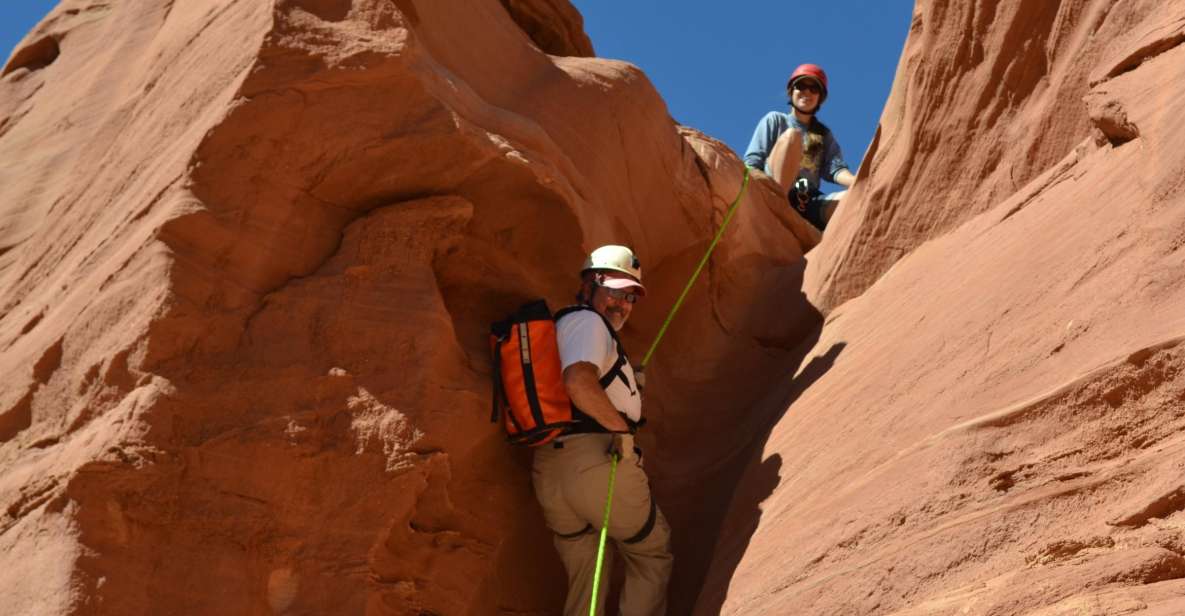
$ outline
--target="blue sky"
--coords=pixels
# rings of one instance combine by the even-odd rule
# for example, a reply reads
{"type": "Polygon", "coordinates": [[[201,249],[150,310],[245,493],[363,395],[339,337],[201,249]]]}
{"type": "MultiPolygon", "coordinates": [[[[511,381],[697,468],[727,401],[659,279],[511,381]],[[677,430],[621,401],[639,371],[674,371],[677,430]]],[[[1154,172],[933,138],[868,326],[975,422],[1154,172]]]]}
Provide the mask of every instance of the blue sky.
{"type": "Polygon", "coordinates": [[[829,96],[818,117],[832,129],[854,171],[872,137],[891,86],[912,16],[914,0],[879,0],[855,3],[751,0],[737,5],[705,0],[572,0],[585,17],[585,26],[598,56],[626,60],[642,68],[664,98],[674,119],[725,142],[742,156],[758,120],[770,110],[788,111],[784,84],[796,65],[809,62],[822,65],[829,77],[829,96]]]}
{"type": "MultiPolygon", "coordinates": [[[[629,61],[643,69],[665,99],[673,118],[725,142],[742,155],[757,122],[768,110],[786,110],[784,86],[789,73],[801,62],[821,64],[828,73],[831,93],[819,116],[833,131],[854,170],[872,137],[892,81],[911,18],[914,0],[879,0],[857,3],[754,0],[741,4],[729,4],[713,0],[572,0],[585,17],[585,27],[599,56],[629,61]]],[[[56,0],[4,0],[0,12],[0,53],[6,59],[25,33],[57,4],[56,0]]]]}

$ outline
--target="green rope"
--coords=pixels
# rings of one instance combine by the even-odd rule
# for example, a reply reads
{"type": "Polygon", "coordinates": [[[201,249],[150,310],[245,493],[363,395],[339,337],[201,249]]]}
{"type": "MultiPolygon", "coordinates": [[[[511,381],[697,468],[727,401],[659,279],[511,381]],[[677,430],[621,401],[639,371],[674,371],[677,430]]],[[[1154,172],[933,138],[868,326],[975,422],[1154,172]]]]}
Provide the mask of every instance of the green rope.
{"type": "MultiPolygon", "coordinates": [[[[750,178],[750,170],[746,166],[740,191],[732,203],[713,240],[672,308],[641,363],[642,369],[646,366],[670,324],[707,262],[736,211],[747,188],[750,178]]],[[[619,455],[615,454],[611,458],[611,466],[608,491],[599,542],[589,612],[590,616],[596,616],[600,582],[615,482],[616,469],[619,455]]]]}
{"type": "Polygon", "coordinates": [[[672,308],[641,363],[642,369],[646,366],[659,343],[690,290],[709,258],[738,207],[747,188],[750,178],[750,169],[746,166],[744,172],[744,176],[741,189],[733,202],[713,240],[672,308]]]}
{"type": "Polygon", "coordinates": [[[618,459],[620,454],[611,455],[611,467],[608,491],[600,536],[593,583],[592,595],[590,603],[590,616],[595,616],[597,606],[602,567],[610,515],[612,499],[614,491],[615,477],[618,459]]]}

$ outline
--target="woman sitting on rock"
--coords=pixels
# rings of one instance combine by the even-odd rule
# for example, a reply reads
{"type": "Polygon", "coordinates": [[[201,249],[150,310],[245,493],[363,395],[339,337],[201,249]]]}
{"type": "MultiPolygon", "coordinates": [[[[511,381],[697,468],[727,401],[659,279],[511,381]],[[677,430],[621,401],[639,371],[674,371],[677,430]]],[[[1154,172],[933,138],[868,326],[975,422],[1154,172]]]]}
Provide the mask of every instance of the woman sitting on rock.
{"type": "Polygon", "coordinates": [[[790,201],[805,218],[820,230],[824,229],[846,191],[824,194],[820,189],[821,178],[848,188],[854,183],[855,177],[843,159],[840,147],[829,129],[814,116],[827,96],[827,77],[822,68],[813,64],[803,64],[793,72],[787,84],[787,93],[793,113],[773,111],[764,116],[756,128],[744,157],[746,165],[763,171],[775,179],[787,193],[790,201]]]}

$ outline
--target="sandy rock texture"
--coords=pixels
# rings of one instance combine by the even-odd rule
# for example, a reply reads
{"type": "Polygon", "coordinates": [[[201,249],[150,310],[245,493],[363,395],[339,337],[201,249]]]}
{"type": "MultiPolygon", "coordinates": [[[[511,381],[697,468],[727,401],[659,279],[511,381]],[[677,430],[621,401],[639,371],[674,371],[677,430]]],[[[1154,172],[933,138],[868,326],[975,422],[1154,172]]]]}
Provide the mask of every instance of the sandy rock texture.
{"type": "Polygon", "coordinates": [[[827,319],[793,378],[770,393],[765,410],[774,426],[758,444],[734,497],[696,614],[1090,615],[1185,614],[1185,148],[1185,4],[1178,2],[920,0],[878,134],[852,194],[818,248],[808,255],[805,292],[827,319]]]}
{"type": "MultiPolygon", "coordinates": [[[[626,63],[595,59],[577,12],[563,0],[149,0],[122,3],[64,0],[9,57],[0,77],[0,579],[3,612],[17,614],[554,614],[564,593],[562,572],[530,490],[528,452],[510,448],[489,421],[488,323],[535,296],[566,305],[585,252],[602,243],[630,243],[643,259],[650,294],[623,334],[639,359],[743,182],[741,163],[722,143],[674,123],[646,76],[626,63]]],[[[705,573],[732,484],[748,452],[746,431],[728,431],[764,393],[753,385],[779,380],[798,362],[793,349],[821,320],[802,294],[804,254],[820,237],[787,208],[769,178],[755,178],[722,244],[649,369],[647,454],[661,502],[676,528],[678,613],[688,613],[705,573]]]]}
{"type": "MultiPolygon", "coordinates": [[[[564,578],[529,486],[529,452],[510,448],[490,423],[486,326],[529,299],[570,302],[583,253],[605,242],[632,244],[642,257],[649,293],[622,334],[638,362],[742,185],[742,163],[719,141],[676,123],[643,73],[629,64],[595,58],[578,13],[564,0],[150,0],[114,3],[65,0],[22,42],[0,72],[0,592],[6,614],[557,614],[564,578]]],[[[730,229],[648,367],[646,457],[656,493],[675,531],[671,614],[1170,615],[1185,613],[1185,158],[1185,4],[1147,1],[920,0],[880,128],[851,195],[824,240],[788,208],[770,179],[755,174],[730,229]]]]}

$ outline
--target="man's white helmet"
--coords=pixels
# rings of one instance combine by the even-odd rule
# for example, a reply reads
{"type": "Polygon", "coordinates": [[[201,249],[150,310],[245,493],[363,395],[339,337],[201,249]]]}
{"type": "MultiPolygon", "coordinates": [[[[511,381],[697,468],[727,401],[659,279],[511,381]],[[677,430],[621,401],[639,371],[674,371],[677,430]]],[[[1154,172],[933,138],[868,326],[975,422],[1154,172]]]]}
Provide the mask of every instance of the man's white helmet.
{"type": "Polygon", "coordinates": [[[591,271],[615,271],[630,277],[626,278],[606,276],[597,276],[596,284],[613,289],[638,289],[638,295],[646,295],[646,287],[642,287],[642,265],[632,251],[625,247],[609,244],[593,251],[584,262],[584,266],[581,270],[581,277],[591,271]]]}
{"type": "MultiPolygon", "coordinates": [[[[642,274],[640,263],[636,256],[630,248],[618,245],[605,245],[594,250],[586,259],[581,271],[582,275],[591,270],[610,271],[619,272],[627,275],[637,282],[636,286],[644,292],[644,288],[641,284],[642,274]]],[[[621,283],[607,285],[618,288],[632,285],[625,285],[621,283]]]]}

